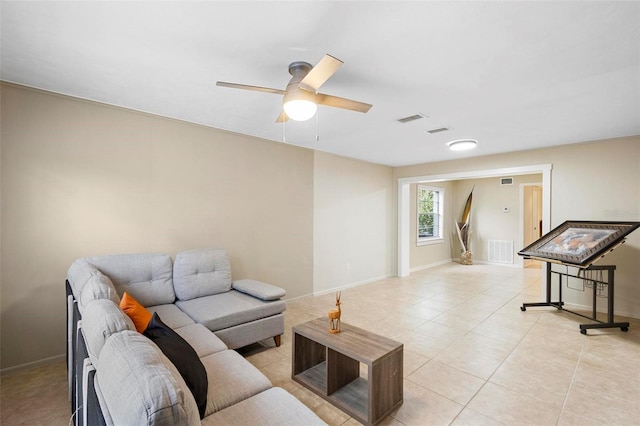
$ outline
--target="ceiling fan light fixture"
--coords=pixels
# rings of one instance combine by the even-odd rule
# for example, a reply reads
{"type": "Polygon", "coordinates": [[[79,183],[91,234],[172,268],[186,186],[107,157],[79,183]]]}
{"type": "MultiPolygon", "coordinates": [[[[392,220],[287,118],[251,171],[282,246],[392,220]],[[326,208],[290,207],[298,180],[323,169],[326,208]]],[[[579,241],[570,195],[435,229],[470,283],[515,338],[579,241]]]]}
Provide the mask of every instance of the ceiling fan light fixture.
{"type": "Polygon", "coordinates": [[[474,139],[462,139],[458,140],[455,140],[447,143],[450,150],[455,151],[461,151],[468,150],[472,149],[476,147],[478,143],[478,141],[474,139]]]}
{"type": "Polygon", "coordinates": [[[316,114],[318,104],[364,113],[368,112],[372,105],[361,102],[321,93],[317,90],[333,75],[343,62],[335,57],[327,54],[314,66],[306,62],[299,61],[289,64],[289,72],[292,76],[285,90],[219,81],[215,84],[218,86],[283,95],[282,104],[282,110],[275,121],[276,123],[285,122],[290,119],[301,121],[308,120],[316,114]]]}
{"type": "Polygon", "coordinates": [[[317,110],[317,105],[315,101],[315,93],[310,92],[290,85],[283,99],[283,108],[287,116],[291,119],[298,121],[305,121],[314,116],[317,110]]]}
{"type": "Polygon", "coordinates": [[[284,103],[283,108],[286,114],[290,119],[298,121],[305,121],[309,119],[314,116],[317,110],[317,104],[311,101],[302,99],[293,99],[295,100],[290,100],[284,103]]]}

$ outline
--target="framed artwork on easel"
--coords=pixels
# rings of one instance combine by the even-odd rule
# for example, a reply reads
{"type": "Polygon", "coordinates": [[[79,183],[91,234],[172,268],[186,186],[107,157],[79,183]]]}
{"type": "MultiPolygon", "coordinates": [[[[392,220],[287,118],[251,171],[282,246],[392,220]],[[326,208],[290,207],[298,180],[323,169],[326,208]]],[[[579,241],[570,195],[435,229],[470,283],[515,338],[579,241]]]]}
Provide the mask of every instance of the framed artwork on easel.
{"type": "Polygon", "coordinates": [[[573,265],[579,267],[587,267],[623,242],[625,237],[640,226],[640,222],[576,221],[565,221],[565,222],[517,253],[526,258],[533,258],[558,263],[573,265]]]}

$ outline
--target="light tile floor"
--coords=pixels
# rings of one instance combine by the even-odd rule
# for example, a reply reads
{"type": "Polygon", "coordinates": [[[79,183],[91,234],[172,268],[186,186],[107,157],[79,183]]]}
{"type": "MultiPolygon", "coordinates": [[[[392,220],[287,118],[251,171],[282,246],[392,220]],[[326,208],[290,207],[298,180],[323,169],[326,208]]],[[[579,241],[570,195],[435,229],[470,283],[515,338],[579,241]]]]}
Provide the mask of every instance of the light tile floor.
{"type": "MultiPolygon", "coordinates": [[[[617,329],[590,330],[586,336],[579,333],[578,325],[589,320],[550,308],[530,308],[524,313],[519,308],[522,303],[540,301],[542,274],[540,270],[481,265],[451,264],[415,273],[406,278],[391,278],[344,290],[342,294],[342,320],[404,343],[404,404],[383,421],[383,425],[607,425],[626,426],[640,425],[640,320],[632,319],[629,331],[624,333],[617,329]]],[[[65,425],[70,416],[66,393],[66,372],[64,362],[30,370],[1,379],[0,424],[5,425],[65,425]]],[[[285,316],[285,334],[279,349],[270,340],[239,351],[277,385],[291,392],[331,425],[359,425],[357,421],[291,380],[291,328],[298,323],[324,316],[335,304],[334,294],[290,300],[285,316]]]]}

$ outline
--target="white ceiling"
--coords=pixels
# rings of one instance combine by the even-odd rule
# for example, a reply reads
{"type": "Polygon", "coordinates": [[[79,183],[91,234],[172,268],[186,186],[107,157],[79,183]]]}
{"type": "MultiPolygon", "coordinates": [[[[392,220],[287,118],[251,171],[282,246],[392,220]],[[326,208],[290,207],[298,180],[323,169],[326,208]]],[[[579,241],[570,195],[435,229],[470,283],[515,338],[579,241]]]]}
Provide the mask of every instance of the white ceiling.
{"type": "Polygon", "coordinates": [[[0,76],[2,80],[246,134],[297,145],[382,164],[397,166],[640,134],[640,2],[553,2],[405,2],[399,1],[285,2],[281,1],[187,2],[2,2],[0,11],[2,44],[0,76]],[[289,80],[288,65],[294,61],[318,62],[327,52],[345,63],[322,88],[321,92],[374,104],[367,114],[320,106],[318,118],[302,123],[289,121],[285,126],[274,122],[281,109],[281,96],[215,86],[216,80],[284,89],[289,80]],[[477,138],[479,147],[464,153],[448,151],[445,142],[461,138],[477,138]],[[396,120],[419,112],[429,117],[403,125],[396,120]],[[449,125],[453,130],[430,136],[425,130],[449,125]]]}

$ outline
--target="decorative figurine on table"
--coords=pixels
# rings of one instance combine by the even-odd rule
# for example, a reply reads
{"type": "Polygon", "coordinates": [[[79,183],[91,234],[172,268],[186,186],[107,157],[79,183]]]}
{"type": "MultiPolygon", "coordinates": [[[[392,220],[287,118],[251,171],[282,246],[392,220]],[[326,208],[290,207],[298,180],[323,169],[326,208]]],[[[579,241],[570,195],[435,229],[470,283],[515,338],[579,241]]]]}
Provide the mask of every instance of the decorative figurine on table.
{"type": "Polygon", "coordinates": [[[340,323],[341,311],[340,307],[341,301],[340,303],[341,292],[336,292],[336,303],[337,309],[331,310],[328,312],[329,324],[329,332],[333,334],[340,333],[340,323]]]}

